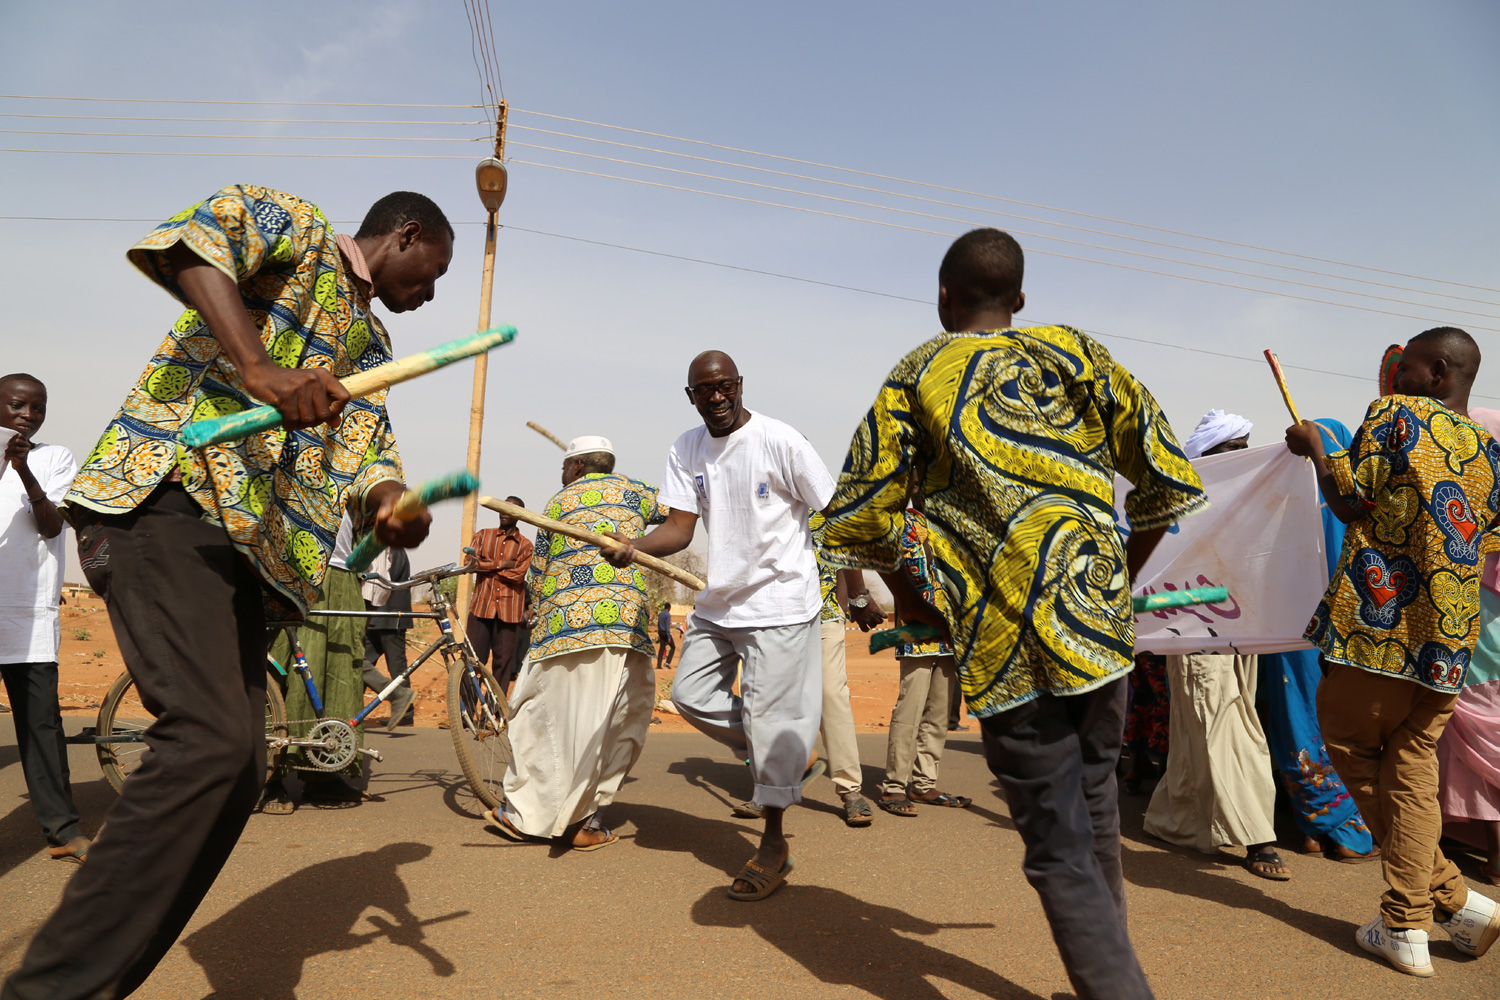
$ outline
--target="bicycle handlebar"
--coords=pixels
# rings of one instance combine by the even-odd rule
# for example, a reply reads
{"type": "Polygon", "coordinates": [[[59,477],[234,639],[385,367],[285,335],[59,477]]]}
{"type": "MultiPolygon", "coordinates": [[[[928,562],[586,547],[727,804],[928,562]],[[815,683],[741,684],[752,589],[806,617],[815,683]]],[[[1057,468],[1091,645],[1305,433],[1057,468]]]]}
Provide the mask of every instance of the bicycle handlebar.
{"type": "Polygon", "coordinates": [[[457,563],[450,563],[415,574],[406,581],[396,583],[379,573],[369,572],[362,574],[362,579],[376,583],[393,591],[410,589],[418,585],[434,583],[440,580],[475,572],[475,568],[463,566],[457,563]]]}

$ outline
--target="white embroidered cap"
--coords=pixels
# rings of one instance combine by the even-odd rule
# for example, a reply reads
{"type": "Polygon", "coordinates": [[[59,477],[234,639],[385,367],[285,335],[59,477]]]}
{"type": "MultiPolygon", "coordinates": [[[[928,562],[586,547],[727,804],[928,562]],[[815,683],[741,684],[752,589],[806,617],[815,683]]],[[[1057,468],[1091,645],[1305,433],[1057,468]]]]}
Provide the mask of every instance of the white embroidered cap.
{"type": "Polygon", "coordinates": [[[615,453],[611,441],[603,436],[590,435],[573,438],[569,443],[565,452],[565,458],[571,458],[586,454],[602,452],[613,456],[615,453]]]}

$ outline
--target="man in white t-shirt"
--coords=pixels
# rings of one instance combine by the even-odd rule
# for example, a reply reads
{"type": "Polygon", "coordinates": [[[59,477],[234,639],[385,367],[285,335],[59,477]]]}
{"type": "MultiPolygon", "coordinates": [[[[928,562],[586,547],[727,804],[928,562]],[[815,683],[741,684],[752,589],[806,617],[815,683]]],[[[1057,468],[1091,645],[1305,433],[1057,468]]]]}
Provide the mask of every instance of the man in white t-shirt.
{"type": "Polygon", "coordinates": [[[672,510],[665,523],[634,542],[615,534],[625,545],[605,555],[616,566],[626,566],[637,551],[664,557],[687,547],[701,518],[708,536],[707,588],[697,597],[692,628],[684,640],[672,693],[673,703],[694,727],[748,756],[755,782],[754,801],[765,807],[765,830],[756,856],[746,864],[731,887],[730,898],[756,901],[779,888],[794,865],[781,827],[784,809],[799,800],[822,715],[821,593],[808,511],[825,508],[834,490],[834,480],[807,439],[788,424],[744,408],[739,371],[729,356],[714,350],[699,355],[689,367],[687,393],[704,423],[682,434],[672,446],[657,499],[672,510]],[[741,695],[733,694],[738,669],[741,695]]]}
{"type": "Polygon", "coordinates": [[[65,539],[64,523],[57,508],[78,470],[72,453],[65,447],[37,442],[34,437],[45,419],[47,398],[45,386],[31,375],[13,374],[0,378],[0,440],[4,447],[0,468],[0,671],[14,712],[17,744],[33,810],[42,826],[52,858],[82,863],[91,843],[79,829],[79,815],[73,801],[58,695],[59,612],[65,539]]]}

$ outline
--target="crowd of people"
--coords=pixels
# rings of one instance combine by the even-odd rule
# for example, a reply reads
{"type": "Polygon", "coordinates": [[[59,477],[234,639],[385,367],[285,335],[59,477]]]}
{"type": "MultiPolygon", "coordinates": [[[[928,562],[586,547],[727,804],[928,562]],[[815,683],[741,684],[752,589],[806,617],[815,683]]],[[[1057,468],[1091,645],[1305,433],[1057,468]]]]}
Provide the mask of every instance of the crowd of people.
{"type": "MultiPolygon", "coordinates": [[[[1181,445],[1149,389],[1093,338],[1065,326],[1019,328],[1024,255],[1008,234],[981,228],[955,240],[938,268],[940,334],[913,348],[882,381],[836,477],[796,428],[747,406],[744,379],[730,355],[705,350],[688,365],[686,395],[701,421],[671,443],[659,485],[618,472],[609,438],[575,438],[546,516],[611,534],[607,551],[543,529],[529,542],[511,517],[474,535],[466,559],[479,575],[464,630],[475,652],[513,692],[503,803],[485,818],[498,835],[597,851],[620,841],[604,814],[642,751],[656,698],[654,667],[678,658],[670,699],[685,720],[745,761],[755,790],[734,812],[762,823],[761,839],[727,888],[730,898],[751,903],[772,896],[796,870],[785,828],[808,783],[828,771],[850,827],[971,801],[941,788],[939,774],[955,688],[962,691],[1024,847],[1023,872],[1039,896],[1074,991],[1081,999],[1153,995],[1127,933],[1117,774],[1127,749],[1126,792],[1159,774],[1144,821],[1148,835],[1205,851],[1241,845],[1253,875],[1289,879],[1272,824],[1278,774],[1311,851],[1381,864],[1388,890],[1355,940],[1406,974],[1432,976],[1428,935],[1440,928],[1459,952],[1480,957],[1500,934],[1500,907],[1470,886],[1438,846],[1445,818],[1463,822],[1489,851],[1484,877],[1500,884],[1500,450],[1491,416],[1468,409],[1480,352],[1466,332],[1444,326],[1411,338],[1390,394],[1377,399],[1354,434],[1335,422],[1293,424],[1286,446],[1313,463],[1324,502],[1330,584],[1304,635],[1313,649],[1265,656],[1135,654],[1131,589],[1167,530],[1208,503],[1194,460],[1248,445],[1249,420],[1213,410],[1181,445]],[[883,782],[865,798],[845,663],[846,620],[868,632],[884,622],[863,574],[874,571],[891,591],[903,637],[883,782]],[[678,649],[669,608],[650,598],[637,558],[682,552],[702,531],[708,575],[678,649]],[[1128,480],[1128,538],[1115,525],[1116,475],[1128,480]]],[[[410,601],[346,569],[353,539],[372,532],[390,548],[380,576],[401,580],[431,518],[397,513],[404,475],[382,392],[353,400],[337,379],[391,359],[391,341],[372,304],[400,314],[429,302],[452,256],[453,228],[429,198],[403,191],[377,201],[354,236],[336,233],[315,204],[264,187],[229,187],[161,224],[128,252],[131,262],[185,307],[80,470],[66,449],[39,442],[47,390],[30,374],[1,377],[0,658],[29,791],[52,857],[81,864],[0,998],[126,996],[152,972],[215,880],[254,808],[284,814],[295,806],[280,773],[265,783],[263,705],[268,634],[299,640],[331,714],[352,717],[367,686],[384,691],[403,672],[410,601]],[[155,720],[142,761],[91,843],[71,799],[57,695],[58,602],[65,521],[73,527],[88,584],[104,598],[127,667],[155,720]],[[285,428],[197,450],[175,443],[187,421],[237,411],[259,400],[281,409],[285,428]],[[377,615],[307,622],[311,608],[377,615]]],[[[356,799],[353,774],[306,778],[304,796],[356,799]]],[[[411,690],[393,686],[391,727],[409,719],[411,690]]],[[[304,689],[288,685],[289,719],[312,718],[304,689]]]]}

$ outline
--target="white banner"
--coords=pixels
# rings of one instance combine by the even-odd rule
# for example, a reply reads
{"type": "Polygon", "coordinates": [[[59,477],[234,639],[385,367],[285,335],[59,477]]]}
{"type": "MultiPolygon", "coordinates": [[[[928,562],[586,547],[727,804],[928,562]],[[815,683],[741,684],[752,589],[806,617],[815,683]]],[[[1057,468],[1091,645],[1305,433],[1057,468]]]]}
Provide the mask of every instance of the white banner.
{"type": "MultiPolygon", "coordinates": [[[[1205,485],[1211,506],[1173,526],[1144,568],[1135,595],[1208,586],[1227,586],[1231,596],[1225,603],[1142,613],[1136,617],[1136,650],[1167,654],[1202,652],[1272,653],[1310,648],[1301,635],[1327,586],[1328,576],[1317,483],[1313,465],[1291,454],[1282,442],[1199,459],[1194,464],[1205,485]]],[[[1120,478],[1117,482],[1118,521],[1124,525],[1123,499],[1131,484],[1120,478]]]]}

